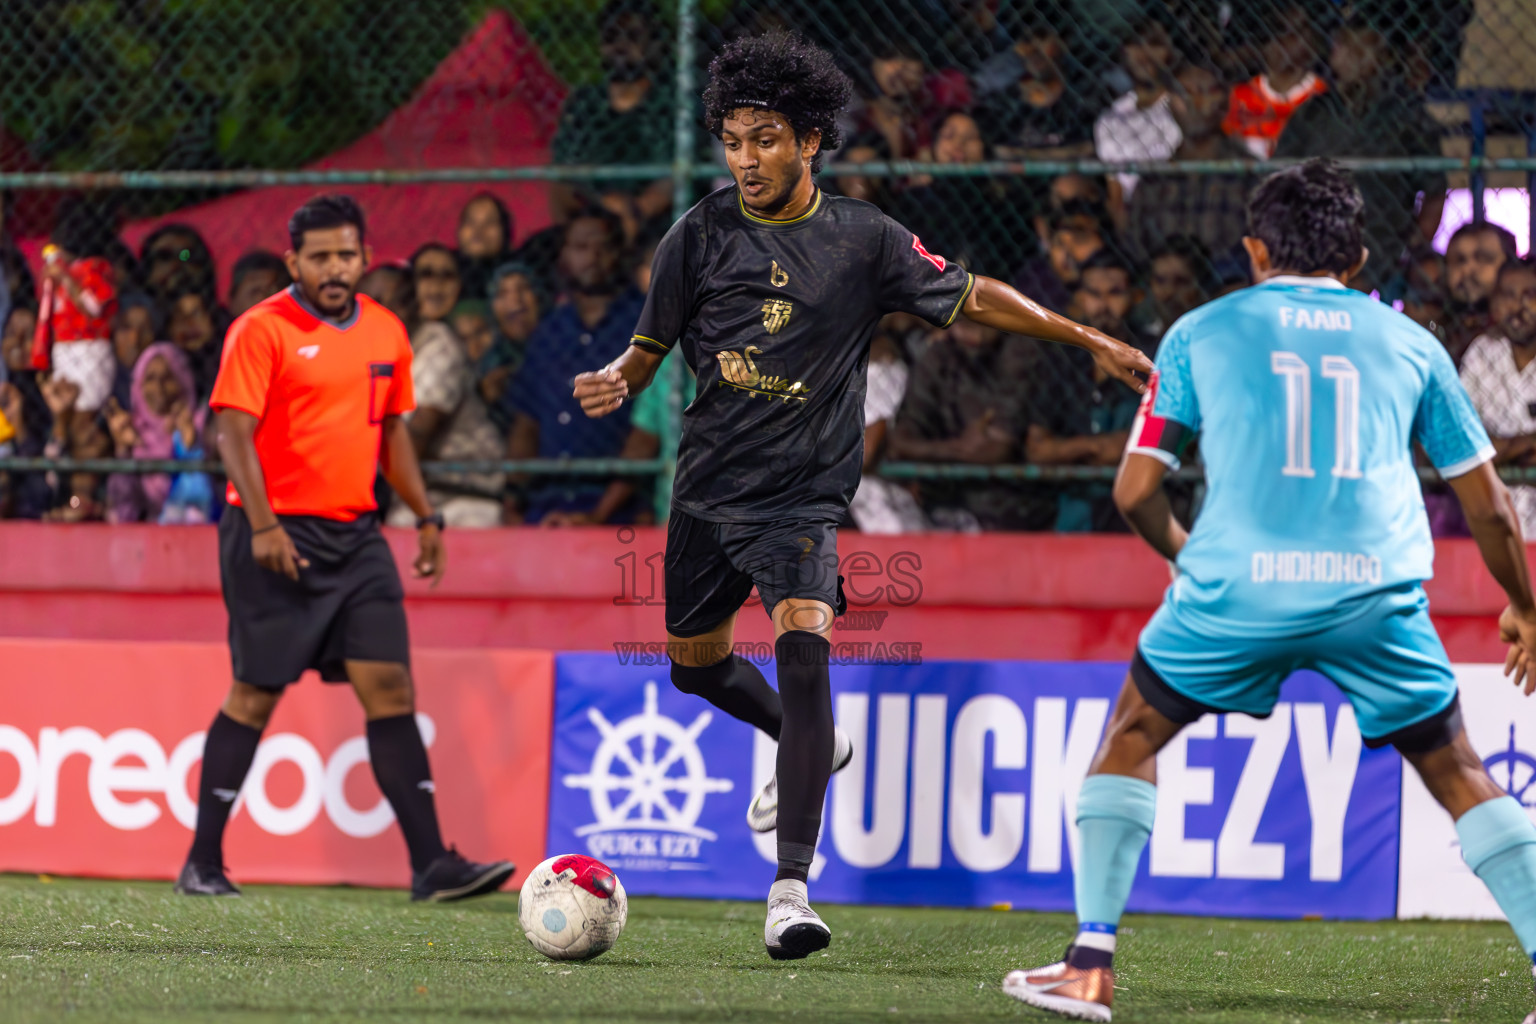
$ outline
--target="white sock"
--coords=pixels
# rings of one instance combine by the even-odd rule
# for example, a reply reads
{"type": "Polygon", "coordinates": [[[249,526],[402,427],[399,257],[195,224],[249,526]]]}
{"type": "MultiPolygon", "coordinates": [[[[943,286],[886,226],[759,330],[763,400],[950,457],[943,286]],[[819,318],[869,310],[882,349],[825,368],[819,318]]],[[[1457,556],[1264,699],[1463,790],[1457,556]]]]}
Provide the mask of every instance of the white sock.
{"type": "Polygon", "coordinates": [[[1073,944],[1080,947],[1100,950],[1112,954],[1116,951],[1116,934],[1097,930],[1089,930],[1085,929],[1078,932],[1073,944]]]}
{"type": "Polygon", "coordinates": [[[775,881],[771,886],[767,901],[770,905],[778,900],[785,898],[798,897],[800,901],[808,903],[808,890],[806,882],[795,879],[784,879],[775,881]]]}

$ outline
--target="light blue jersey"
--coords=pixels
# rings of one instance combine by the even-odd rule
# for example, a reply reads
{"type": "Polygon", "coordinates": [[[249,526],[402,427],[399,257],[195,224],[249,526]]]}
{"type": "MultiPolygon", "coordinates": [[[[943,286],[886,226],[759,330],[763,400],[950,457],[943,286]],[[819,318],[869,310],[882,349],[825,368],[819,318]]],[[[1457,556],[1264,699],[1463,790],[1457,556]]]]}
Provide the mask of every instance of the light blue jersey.
{"type": "Polygon", "coordinates": [[[1292,636],[1318,630],[1354,613],[1360,599],[1430,578],[1433,548],[1411,446],[1417,441],[1445,478],[1456,477],[1492,458],[1494,450],[1448,356],[1436,338],[1388,307],[1329,278],[1278,277],[1200,307],[1175,323],[1162,340],[1153,380],[1131,436],[1130,451],[1153,456],[1175,468],[1182,446],[1197,433],[1209,494],[1178,564],[1180,575],[1167,595],[1165,613],[1204,636],[1292,636]]]}

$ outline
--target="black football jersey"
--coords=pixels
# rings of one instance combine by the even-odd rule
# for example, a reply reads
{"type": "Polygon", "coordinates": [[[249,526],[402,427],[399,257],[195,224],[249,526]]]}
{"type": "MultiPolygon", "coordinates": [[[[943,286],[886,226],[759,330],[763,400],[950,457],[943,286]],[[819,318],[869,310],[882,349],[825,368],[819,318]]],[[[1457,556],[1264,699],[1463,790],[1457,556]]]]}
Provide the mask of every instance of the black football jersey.
{"type": "Polygon", "coordinates": [[[963,268],[929,252],[913,234],[866,202],[818,192],[808,213],[791,221],[771,221],[748,212],[733,184],[706,197],[670,228],[654,255],[651,288],[632,343],[662,354],[680,340],[684,356],[698,378],[698,396],[684,411],[672,504],[696,517],[717,522],[766,522],[788,517],[844,519],[861,475],[868,348],[876,324],[888,312],[910,312],[941,328],[954,322],[975,282],[963,268]]]}

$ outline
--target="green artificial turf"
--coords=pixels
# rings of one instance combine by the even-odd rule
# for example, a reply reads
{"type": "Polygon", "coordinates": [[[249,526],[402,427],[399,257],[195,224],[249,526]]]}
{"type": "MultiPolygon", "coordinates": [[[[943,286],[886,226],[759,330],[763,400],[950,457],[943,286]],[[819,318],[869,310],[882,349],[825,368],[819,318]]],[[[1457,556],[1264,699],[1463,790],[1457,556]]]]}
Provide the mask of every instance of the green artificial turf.
{"type": "MultiPolygon", "coordinates": [[[[1071,932],[1069,916],[982,911],[821,906],[835,937],[828,953],[797,962],[774,963],[762,951],[762,909],[756,904],[633,898],[626,931],[613,951],[589,963],[554,963],[536,954],[519,933],[513,894],[442,906],[411,904],[402,892],[252,886],[240,900],[174,897],[167,883],[109,882],[0,876],[0,1020],[277,1021],[399,1020],[620,1021],[928,1021],[1051,1020],[1001,994],[999,982],[1008,969],[1056,960],[1071,932]]],[[[1296,1021],[1485,1021],[1517,1024],[1531,1008],[1530,966],[1504,924],[1278,922],[1131,916],[1122,929],[1115,1021],[1291,1022],[1296,1021]]]]}

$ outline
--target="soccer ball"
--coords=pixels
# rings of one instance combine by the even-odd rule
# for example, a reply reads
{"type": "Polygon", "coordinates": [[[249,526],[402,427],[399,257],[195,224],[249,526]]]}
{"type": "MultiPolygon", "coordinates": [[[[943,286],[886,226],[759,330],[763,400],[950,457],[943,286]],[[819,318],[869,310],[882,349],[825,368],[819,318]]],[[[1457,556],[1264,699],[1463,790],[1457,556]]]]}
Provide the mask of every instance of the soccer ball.
{"type": "Polygon", "coordinates": [[[520,922],[528,941],[541,953],[555,960],[587,960],[612,948],[627,920],[627,898],[621,882],[605,864],[584,855],[568,854],[549,858],[535,867],[524,882],[520,892],[518,909],[520,922]]]}

